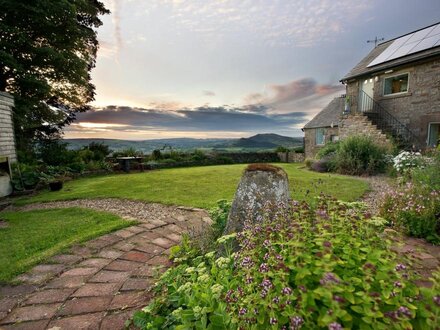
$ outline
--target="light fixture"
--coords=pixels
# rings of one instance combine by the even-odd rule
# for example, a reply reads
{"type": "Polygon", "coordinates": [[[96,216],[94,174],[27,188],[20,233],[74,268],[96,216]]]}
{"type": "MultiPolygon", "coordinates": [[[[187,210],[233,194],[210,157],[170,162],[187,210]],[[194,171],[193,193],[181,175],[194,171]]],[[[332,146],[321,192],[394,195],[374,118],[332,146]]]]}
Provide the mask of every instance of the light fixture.
{"type": "Polygon", "coordinates": [[[374,79],[376,83],[379,79],[378,76],[375,76],[374,79]]]}

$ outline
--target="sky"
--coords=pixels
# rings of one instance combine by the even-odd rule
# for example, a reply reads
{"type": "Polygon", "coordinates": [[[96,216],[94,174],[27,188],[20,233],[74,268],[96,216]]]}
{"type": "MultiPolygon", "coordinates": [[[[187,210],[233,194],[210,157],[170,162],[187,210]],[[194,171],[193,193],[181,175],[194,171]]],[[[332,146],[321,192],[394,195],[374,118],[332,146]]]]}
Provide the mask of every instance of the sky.
{"type": "Polygon", "coordinates": [[[135,140],[188,137],[197,138],[227,138],[246,137],[259,133],[274,133],[287,136],[303,136],[301,128],[333,98],[344,93],[345,87],[338,81],[373,48],[375,44],[366,42],[376,37],[388,40],[438,22],[440,18],[440,0],[151,0],[101,0],[112,13],[102,17],[103,25],[98,30],[99,49],[96,66],[92,72],[92,81],[97,88],[92,110],[78,115],[76,120],[66,131],[65,138],[109,138],[135,140]]]}

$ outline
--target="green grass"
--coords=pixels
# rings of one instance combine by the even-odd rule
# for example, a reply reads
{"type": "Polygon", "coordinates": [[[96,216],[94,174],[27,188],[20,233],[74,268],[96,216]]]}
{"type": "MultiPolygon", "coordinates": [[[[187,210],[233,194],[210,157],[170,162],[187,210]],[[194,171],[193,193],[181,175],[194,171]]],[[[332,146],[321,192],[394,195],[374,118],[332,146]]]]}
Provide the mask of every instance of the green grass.
{"type": "Polygon", "coordinates": [[[126,221],[113,214],[78,208],[68,208],[64,209],[52,209],[21,212],[0,212],[0,218],[7,221],[8,225],[6,228],[0,228],[0,282],[9,282],[17,275],[28,270],[34,265],[66,249],[75,243],[79,243],[118,229],[134,224],[135,222],[126,221]]]}
{"type": "MultiPolygon", "coordinates": [[[[18,200],[16,204],[61,200],[88,198],[104,198],[113,197],[169,204],[208,208],[214,206],[219,199],[225,199],[232,200],[243,170],[247,165],[227,165],[168,169],[132,174],[122,174],[79,179],[66,183],[62,191],[56,192],[43,192],[35,196],[18,200]]],[[[364,194],[368,188],[368,184],[362,180],[344,176],[331,174],[323,174],[309,171],[301,164],[277,164],[285,169],[289,177],[291,194],[294,199],[300,200],[305,199],[310,201],[322,191],[344,201],[354,201],[364,194]]]]}

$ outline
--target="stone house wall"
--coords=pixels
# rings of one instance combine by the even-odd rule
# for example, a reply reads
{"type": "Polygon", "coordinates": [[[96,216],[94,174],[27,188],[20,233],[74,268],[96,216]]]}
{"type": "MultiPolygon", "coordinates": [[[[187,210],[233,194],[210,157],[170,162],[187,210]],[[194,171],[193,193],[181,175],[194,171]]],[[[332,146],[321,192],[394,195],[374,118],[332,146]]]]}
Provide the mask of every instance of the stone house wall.
{"type": "Polygon", "coordinates": [[[14,131],[12,117],[12,109],[14,105],[13,97],[9,94],[4,92],[0,92],[0,158],[4,157],[8,157],[10,162],[14,162],[17,160],[15,144],[14,131]]]}
{"type": "Polygon", "coordinates": [[[390,150],[392,149],[392,142],[388,139],[386,135],[381,132],[376,126],[371,123],[367,117],[359,114],[360,115],[350,115],[344,116],[341,120],[339,127],[339,133],[340,141],[350,136],[361,135],[369,136],[373,139],[375,143],[380,145],[390,150]]]}
{"type": "Polygon", "coordinates": [[[374,100],[379,103],[382,107],[410,129],[423,143],[427,140],[428,130],[428,126],[430,122],[440,122],[440,58],[435,59],[399,67],[399,68],[387,73],[382,72],[364,76],[353,81],[349,81],[347,85],[347,94],[350,98],[350,107],[352,112],[356,112],[358,107],[357,100],[359,95],[360,81],[367,79],[373,78],[374,84],[373,90],[374,94],[374,100]],[[386,78],[405,73],[409,74],[408,92],[395,95],[383,95],[385,77],[386,78]]]}
{"type": "MultiPolygon", "coordinates": [[[[314,158],[316,154],[324,145],[316,145],[316,132],[317,128],[306,128],[304,129],[305,139],[305,158],[314,158]]],[[[332,135],[337,136],[339,136],[339,131],[337,126],[333,127],[325,127],[325,135],[324,133],[325,139],[324,138],[325,143],[326,143],[330,141],[332,135]]]]}

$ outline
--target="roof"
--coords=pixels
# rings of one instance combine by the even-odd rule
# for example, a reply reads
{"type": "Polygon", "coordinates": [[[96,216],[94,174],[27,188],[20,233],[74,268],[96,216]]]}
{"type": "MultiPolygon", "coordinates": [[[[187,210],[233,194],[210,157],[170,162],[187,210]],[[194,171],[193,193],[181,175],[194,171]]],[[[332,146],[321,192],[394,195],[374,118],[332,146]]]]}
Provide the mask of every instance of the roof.
{"type": "Polygon", "coordinates": [[[339,121],[345,105],[345,95],[335,98],[322,110],[310,121],[304,126],[304,129],[316,128],[325,127],[338,126],[339,121]]]}
{"type": "MultiPolygon", "coordinates": [[[[415,31],[411,32],[380,44],[376,47],[341,79],[341,81],[344,81],[361,76],[375,73],[386,70],[406,64],[433,57],[437,56],[440,57],[440,45],[414,53],[409,54],[389,61],[385,62],[369,67],[367,66],[390,46],[395,40],[412,33],[422,30],[422,29],[415,31]]],[[[440,23],[436,23],[435,25],[440,23]]]]}

